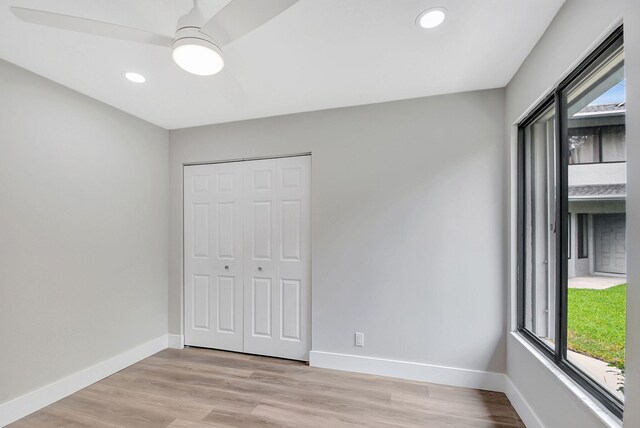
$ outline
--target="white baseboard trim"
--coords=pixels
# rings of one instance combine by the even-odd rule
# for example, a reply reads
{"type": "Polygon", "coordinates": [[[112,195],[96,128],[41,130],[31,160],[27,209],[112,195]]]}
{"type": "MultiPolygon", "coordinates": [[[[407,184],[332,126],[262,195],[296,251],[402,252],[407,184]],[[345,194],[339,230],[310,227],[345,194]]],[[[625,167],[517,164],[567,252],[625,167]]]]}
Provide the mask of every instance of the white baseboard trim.
{"type": "Polygon", "coordinates": [[[170,334],[168,336],[168,347],[174,349],[183,349],[185,345],[184,344],[184,335],[180,335],[170,334]]]}
{"type": "Polygon", "coordinates": [[[505,394],[524,423],[529,428],[544,428],[544,426],[517,388],[505,374],[464,369],[420,363],[326,352],[318,351],[311,351],[309,363],[311,366],[325,368],[385,376],[454,386],[480,389],[501,392],[505,394]]]}
{"type": "Polygon", "coordinates": [[[159,337],[92,366],[77,372],[43,387],[7,402],[0,404],[0,426],[4,426],[28,415],[86,387],[168,347],[168,334],[159,337]]]}
{"type": "Polygon", "coordinates": [[[503,391],[507,396],[512,405],[527,428],[544,428],[544,426],[538,417],[517,388],[508,377],[506,377],[505,390],[503,391]]]}
{"type": "Polygon", "coordinates": [[[311,351],[309,365],[317,367],[371,374],[456,386],[504,392],[507,377],[503,374],[419,363],[370,357],[334,353],[318,351],[311,351]]]}

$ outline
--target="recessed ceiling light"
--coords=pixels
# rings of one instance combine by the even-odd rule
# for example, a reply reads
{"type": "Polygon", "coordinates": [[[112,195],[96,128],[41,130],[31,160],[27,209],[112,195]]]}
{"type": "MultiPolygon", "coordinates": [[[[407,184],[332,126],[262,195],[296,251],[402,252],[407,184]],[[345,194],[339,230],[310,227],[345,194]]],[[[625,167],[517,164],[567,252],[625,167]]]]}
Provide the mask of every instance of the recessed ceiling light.
{"type": "Polygon", "coordinates": [[[446,17],[446,9],[439,7],[437,8],[433,8],[426,10],[418,15],[416,22],[418,26],[427,29],[435,28],[443,23],[446,17]]]}
{"type": "Polygon", "coordinates": [[[133,72],[129,72],[125,73],[125,76],[129,81],[137,83],[142,83],[146,82],[146,78],[140,74],[133,72]]]}

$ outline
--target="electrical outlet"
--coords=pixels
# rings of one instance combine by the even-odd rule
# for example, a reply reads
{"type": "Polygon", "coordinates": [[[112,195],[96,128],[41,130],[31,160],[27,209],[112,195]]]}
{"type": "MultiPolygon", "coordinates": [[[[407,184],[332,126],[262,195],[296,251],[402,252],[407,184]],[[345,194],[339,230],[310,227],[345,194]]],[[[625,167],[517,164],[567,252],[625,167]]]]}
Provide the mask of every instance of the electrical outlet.
{"type": "Polygon", "coordinates": [[[364,333],[358,332],[356,332],[355,335],[355,346],[359,347],[363,347],[364,345],[364,333]]]}

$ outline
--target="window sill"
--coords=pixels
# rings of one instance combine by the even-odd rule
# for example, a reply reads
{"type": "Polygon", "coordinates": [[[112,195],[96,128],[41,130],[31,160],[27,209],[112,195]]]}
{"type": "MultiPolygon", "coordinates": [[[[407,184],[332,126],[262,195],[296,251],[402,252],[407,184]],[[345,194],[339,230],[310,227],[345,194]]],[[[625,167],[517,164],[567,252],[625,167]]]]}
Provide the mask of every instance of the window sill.
{"type": "Polygon", "coordinates": [[[606,409],[600,402],[595,399],[568,376],[540,351],[516,331],[511,331],[511,336],[530,352],[537,360],[553,374],[556,379],[561,383],[593,414],[601,421],[603,425],[609,428],[622,428],[622,421],[606,409]]]}

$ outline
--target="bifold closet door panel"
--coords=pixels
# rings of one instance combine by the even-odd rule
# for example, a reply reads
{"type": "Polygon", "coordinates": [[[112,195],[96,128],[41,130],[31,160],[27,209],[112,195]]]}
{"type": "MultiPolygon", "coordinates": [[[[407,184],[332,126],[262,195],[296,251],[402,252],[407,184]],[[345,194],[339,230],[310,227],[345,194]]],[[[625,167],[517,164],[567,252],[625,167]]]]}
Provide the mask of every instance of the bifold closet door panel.
{"type": "Polygon", "coordinates": [[[308,360],[310,326],[310,156],[245,162],[245,223],[244,227],[245,261],[245,333],[244,344],[245,352],[303,360],[308,360]]]}
{"type": "Polygon", "coordinates": [[[278,259],[278,286],[281,305],[279,332],[281,352],[289,358],[308,360],[308,352],[310,348],[311,326],[311,180],[311,156],[284,158],[278,160],[277,192],[278,196],[276,213],[278,224],[279,238],[277,255],[278,259]]]}
{"type": "Polygon", "coordinates": [[[243,351],[243,212],[243,162],[195,166],[186,166],[184,170],[184,233],[185,275],[184,281],[185,293],[185,344],[190,345],[237,351],[243,351]]]}
{"type": "Polygon", "coordinates": [[[244,342],[245,352],[272,355],[278,351],[273,342],[278,310],[276,283],[277,277],[277,260],[274,256],[277,249],[276,195],[277,160],[260,160],[245,163],[244,210],[245,214],[244,233],[245,258],[244,262],[245,272],[244,278],[245,290],[244,312],[245,316],[244,333],[244,342]]]}

